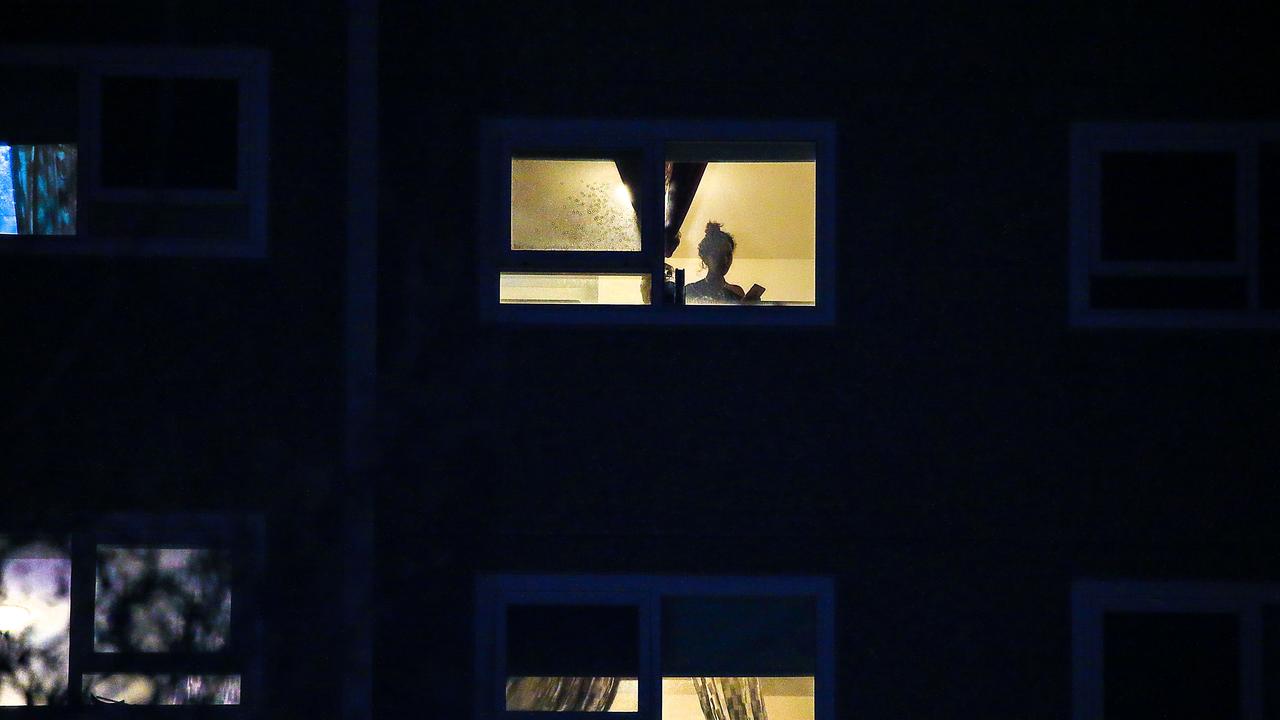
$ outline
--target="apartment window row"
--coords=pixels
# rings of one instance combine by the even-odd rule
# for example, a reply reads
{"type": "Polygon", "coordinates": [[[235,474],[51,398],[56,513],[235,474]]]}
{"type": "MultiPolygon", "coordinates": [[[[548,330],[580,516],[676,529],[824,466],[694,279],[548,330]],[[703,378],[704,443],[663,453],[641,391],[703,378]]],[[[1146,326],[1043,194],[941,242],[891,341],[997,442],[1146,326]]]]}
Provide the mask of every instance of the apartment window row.
{"type": "Polygon", "coordinates": [[[0,716],[5,708],[43,706],[54,712],[63,707],[78,712],[109,706],[218,706],[239,717],[260,697],[261,633],[257,598],[262,569],[263,528],[259,519],[216,516],[112,516],[67,534],[19,533],[0,534],[0,716]]]}
{"type": "Polygon", "coordinates": [[[0,49],[0,77],[11,102],[0,117],[0,251],[41,253],[261,257],[266,252],[268,59],[264,51],[244,49],[17,48],[0,49]]]}

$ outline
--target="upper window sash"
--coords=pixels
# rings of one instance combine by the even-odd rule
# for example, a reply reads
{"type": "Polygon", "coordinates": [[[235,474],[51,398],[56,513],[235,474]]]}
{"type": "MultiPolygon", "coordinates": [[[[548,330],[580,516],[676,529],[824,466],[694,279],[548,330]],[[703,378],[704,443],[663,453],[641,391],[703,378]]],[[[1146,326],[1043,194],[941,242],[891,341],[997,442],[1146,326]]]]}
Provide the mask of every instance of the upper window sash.
{"type": "Polygon", "coordinates": [[[1072,326],[1094,327],[1280,327],[1280,316],[1260,306],[1259,249],[1261,239],[1259,161],[1263,144],[1280,141],[1280,125],[1260,123],[1074,123],[1070,135],[1070,177],[1071,219],[1069,264],[1070,296],[1069,313],[1072,326]],[[1102,166],[1104,155],[1111,153],[1221,153],[1235,158],[1234,222],[1235,226],[1234,258],[1219,260],[1116,260],[1103,257],[1102,166]],[[1245,284],[1245,306],[1240,309],[1111,309],[1095,307],[1090,298],[1093,278],[1223,278],[1240,277],[1245,284]]]}

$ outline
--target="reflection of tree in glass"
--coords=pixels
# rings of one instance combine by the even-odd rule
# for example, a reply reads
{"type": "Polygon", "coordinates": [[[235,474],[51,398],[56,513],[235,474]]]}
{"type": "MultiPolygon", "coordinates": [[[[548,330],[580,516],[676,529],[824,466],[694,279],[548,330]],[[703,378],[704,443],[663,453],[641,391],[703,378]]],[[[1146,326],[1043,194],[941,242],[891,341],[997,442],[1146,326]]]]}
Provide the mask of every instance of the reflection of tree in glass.
{"type": "Polygon", "coordinates": [[[0,538],[0,682],[0,706],[63,704],[67,696],[69,637],[69,602],[70,562],[63,549],[45,542],[0,538]]]}
{"type": "Polygon", "coordinates": [[[240,676],[234,676],[113,674],[86,676],[85,683],[88,695],[96,702],[113,704],[118,703],[133,705],[235,705],[240,703],[240,676]]]}
{"type": "Polygon", "coordinates": [[[95,612],[95,650],[101,652],[210,652],[224,649],[230,630],[231,599],[230,564],[225,553],[205,549],[143,548],[100,547],[98,553],[95,612]]]}

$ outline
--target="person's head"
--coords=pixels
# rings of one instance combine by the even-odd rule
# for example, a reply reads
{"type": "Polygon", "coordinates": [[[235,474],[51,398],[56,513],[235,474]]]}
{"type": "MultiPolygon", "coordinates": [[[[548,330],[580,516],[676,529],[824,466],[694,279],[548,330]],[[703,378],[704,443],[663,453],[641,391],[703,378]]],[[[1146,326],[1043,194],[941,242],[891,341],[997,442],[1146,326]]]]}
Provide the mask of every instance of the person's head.
{"type": "Polygon", "coordinates": [[[732,265],[736,242],[731,234],[722,230],[720,223],[708,222],[704,235],[698,246],[698,253],[704,266],[708,269],[710,273],[722,275],[726,274],[732,265]]]}

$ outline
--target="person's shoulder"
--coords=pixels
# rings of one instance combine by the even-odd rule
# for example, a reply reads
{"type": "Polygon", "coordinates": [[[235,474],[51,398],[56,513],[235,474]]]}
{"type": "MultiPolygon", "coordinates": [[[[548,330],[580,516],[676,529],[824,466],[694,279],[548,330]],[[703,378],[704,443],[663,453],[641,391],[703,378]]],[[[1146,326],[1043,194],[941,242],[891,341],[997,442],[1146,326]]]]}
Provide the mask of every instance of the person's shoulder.
{"type": "Polygon", "coordinates": [[[739,299],[745,297],[745,292],[741,286],[734,284],[726,284],[725,288],[728,293],[739,299]]]}

